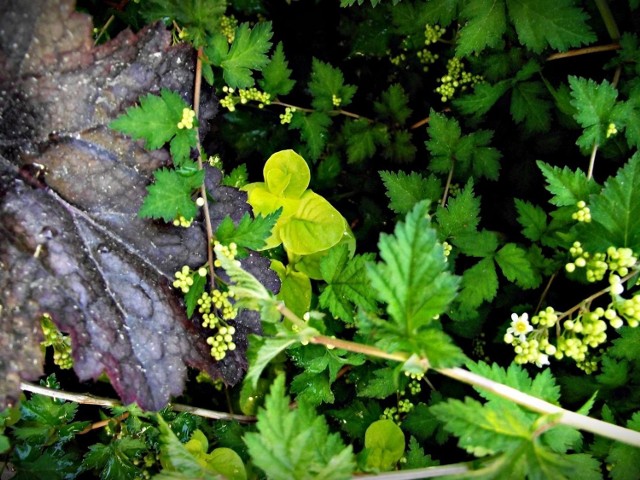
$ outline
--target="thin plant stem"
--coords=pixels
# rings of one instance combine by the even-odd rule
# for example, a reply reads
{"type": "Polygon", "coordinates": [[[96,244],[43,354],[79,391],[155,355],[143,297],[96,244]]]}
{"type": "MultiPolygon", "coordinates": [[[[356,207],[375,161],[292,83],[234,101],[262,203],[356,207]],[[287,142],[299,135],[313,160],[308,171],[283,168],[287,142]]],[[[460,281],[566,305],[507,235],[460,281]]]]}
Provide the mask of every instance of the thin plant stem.
{"type": "Polygon", "coordinates": [[[546,285],[544,290],[541,295],[538,303],[536,307],[535,312],[539,311],[548,293],[553,282],[558,274],[558,272],[554,272],[550,278],[549,279],[546,285]]]}
{"type": "Polygon", "coordinates": [[[606,0],[595,0],[596,5],[602,18],[610,37],[615,41],[619,40],[621,35],[616,22],[606,0]]]}
{"type": "MultiPolygon", "coordinates": [[[[213,230],[209,213],[207,193],[204,181],[200,187],[200,195],[204,202],[202,207],[203,211],[207,236],[207,260],[211,281],[214,282],[215,277],[213,252],[211,247],[213,242],[213,230]]],[[[194,85],[194,111],[197,119],[199,116],[199,109],[201,92],[202,72],[202,64],[203,48],[199,47],[197,51],[196,66],[194,85]]],[[[202,151],[198,130],[196,131],[197,147],[198,154],[197,159],[198,170],[203,170],[202,151]]]]}
{"type": "Polygon", "coordinates": [[[593,171],[594,169],[596,156],[598,148],[598,144],[596,143],[595,143],[592,149],[589,162],[587,177],[589,180],[593,178],[593,171]]]}
{"type": "MultiPolygon", "coordinates": [[[[21,382],[20,386],[21,390],[45,396],[69,401],[85,405],[92,405],[104,407],[114,407],[124,405],[118,400],[108,398],[95,396],[90,394],[73,393],[45,387],[28,382],[21,382]]],[[[242,415],[232,414],[225,412],[214,411],[182,404],[170,404],[169,407],[173,410],[179,412],[187,412],[202,417],[219,420],[230,420],[245,423],[251,423],[256,421],[256,417],[242,415]]]]}
{"type": "Polygon", "coordinates": [[[621,48],[620,43],[612,43],[610,44],[587,47],[572,50],[565,52],[560,52],[552,54],[546,58],[547,61],[551,61],[575,57],[578,56],[617,50],[621,48]]]}
{"type": "Polygon", "coordinates": [[[454,171],[454,164],[453,161],[446,181],[446,183],[441,202],[441,206],[444,208],[446,204],[446,202],[451,184],[454,171]]]}

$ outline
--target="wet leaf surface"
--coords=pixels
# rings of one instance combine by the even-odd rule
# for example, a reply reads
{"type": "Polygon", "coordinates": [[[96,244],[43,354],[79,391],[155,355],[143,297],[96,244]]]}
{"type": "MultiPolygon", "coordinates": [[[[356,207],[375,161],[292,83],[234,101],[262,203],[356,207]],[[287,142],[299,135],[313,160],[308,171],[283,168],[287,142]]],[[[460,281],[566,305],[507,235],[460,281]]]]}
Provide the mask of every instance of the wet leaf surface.
{"type": "MultiPolygon", "coordinates": [[[[259,317],[246,311],[237,318],[237,349],[220,362],[213,361],[206,343],[207,331],[186,317],[180,295],[171,286],[174,272],[184,265],[201,266],[206,260],[206,237],[201,221],[186,230],[136,217],[154,169],[170,162],[166,150],[147,152],[139,144],[105,127],[143,94],[169,87],[189,101],[194,65],[192,50],[185,46],[172,46],[170,33],[159,23],[134,34],[127,30],[108,43],[94,48],[91,36],[91,19],[74,11],[73,2],[61,0],[28,2],[0,0],[0,152],[0,401],[2,405],[17,398],[21,379],[34,379],[42,374],[39,317],[48,312],[60,330],[71,334],[76,373],[81,380],[95,378],[105,371],[124,403],[136,402],[145,409],[158,409],[183,391],[188,365],[234,385],[246,371],[246,335],[260,331],[259,317]]],[[[218,171],[207,170],[207,185],[215,201],[210,211],[214,227],[229,213],[236,222],[248,209],[244,192],[221,186],[218,171]]],[[[278,290],[277,280],[264,258],[254,255],[244,260],[246,267],[273,289],[278,290]]],[[[202,135],[216,111],[216,99],[204,97],[201,103],[202,135]]]]}

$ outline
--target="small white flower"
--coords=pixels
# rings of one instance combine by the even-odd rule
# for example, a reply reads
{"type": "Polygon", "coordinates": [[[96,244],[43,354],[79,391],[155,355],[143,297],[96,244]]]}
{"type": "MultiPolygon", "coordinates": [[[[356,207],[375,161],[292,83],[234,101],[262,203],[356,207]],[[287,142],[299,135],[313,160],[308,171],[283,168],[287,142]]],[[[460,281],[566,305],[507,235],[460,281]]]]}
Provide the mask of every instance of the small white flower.
{"type": "Polygon", "coordinates": [[[526,342],[526,335],[533,330],[533,326],[529,322],[528,315],[526,312],[519,316],[515,312],[511,316],[512,321],[510,326],[507,330],[507,334],[511,334],[516,337],[522,342],[526,342]]]}
{"type": "Polygon", "coordinates": [[[538,357],[535,362],[536,366],[540,368],[545,365],[549,365],[550,364],[548,355],[544,354],[539,354],[538,357]]]}

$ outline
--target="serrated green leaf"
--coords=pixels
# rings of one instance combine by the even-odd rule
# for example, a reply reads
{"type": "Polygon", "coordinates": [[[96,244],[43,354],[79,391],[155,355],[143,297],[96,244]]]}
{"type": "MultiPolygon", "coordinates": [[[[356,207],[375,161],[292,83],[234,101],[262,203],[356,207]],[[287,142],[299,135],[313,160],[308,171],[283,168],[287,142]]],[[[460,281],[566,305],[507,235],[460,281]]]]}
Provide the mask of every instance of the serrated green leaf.
{"type": "Polygon", "coordinates": [[[215,233],[216,239],[225,245],[228,245],[233,242],[240,248],[247,248],[253,250],[259,250],[266,245],[266,240],[271,234],[272,230],[280,215],[282,209],[279,209],[274,212],[265,216],[259,215],[252,219],[248,212],[244,214],[236,226],[228,215],[220,223],[215,233]]]}
{"type": "Polygon", "coordinates": [[[440,233],[444,238],[455,237],[462,234],[475,232],[480,220],[480,200],[474,195],[473,188],[473,182],[470,178],[462,191],[454,197],[450,198],[446,207],[438,206],[436,213],[436,217],[440,233]]]}
{"type": "Polygon", "coordinates": [[[535,1],[519,0],[506,0],[510,18],[516,29],[520,43],[536,53],[540,53],[547,47],[561,51],[565,51],[572,47],[577,47],[595,41],[596,37],[588,23],[589,16],[582,8],[575,6],[575,2],[571,0],[539,0],[535,1]]]}
{"type": "Polygon", "coordinates": [[[469,451],[482,452],[483,456],[489,453],[495,453],[510,450],[518,440],[528,441],[531,435],[531,428],[536,417],[531,414],[527,414],[516,405],[505,401],[483,404],[473,399],[467,397],[464,402],[453,398],[430,407],[431,412],[441,421],[445,424],[445,428],[459,438],[459,445],[469,451]]]}
{"type": "Polygon", "coordinates": [[[449,25],[456,17],[457,19],[458,6],[461,2],[458,0],[431,0],[425,3],[424,10],[428,22],[432,24],[440,24],[444,26],[449,25]]]}
{"type": "Polygon", "coordinates": [[[389,208],[399,214],[404,215],[410,211],[418,201],[428,199],[433,201],[439,199],[442,193],[442,186],[440,182],[436,177],[432,175],[427,178],[416,172],[406,173],[401,171],[397,172],[383,171],[379,172],[386,189],[386,195],[390,199],[389,208]]]}
{"type": "Polygon", "coordinates": [[[310,372],[306,371],[299,374],[294,377],[291,383],[290,388],[291,393],[296,394],[296,401],[302,401],[314,407],[324,403],[331,404],[335,401],[335,397],[332,391],[329,377],[326,372],[310,372]]]}
{"type": "Polygon", "coordinates": [[[386,91],[382,93],[380,100],[374,103],[374,110],[380,115],[382,119],[390,120],[399,124],[403,125],[411,114],[413,112],[409,107],[409,99],[406,93],[400,84],[392,84],[386,91]]]}
{"type": "Polygon", "coordinates": [[[596,376],[598,382],[610,388],[615,388],[627,384],[629,380],[629,363],[625,360],[616,360],[606,355],[602,357],[601,368],[602,372],[596,376]]]}
{"type": "Polygon", "coordinates": [[[477,120],[490,110],[497,101],[509,90],[510,84],[509,80],[504,80],[492,85],[485,82],[480,83],[475,86],[473,91],[453,100],[453,104],[465,115],[477,120]]]}
{"type": "Polygon", "coordinates": [[[247,356],[249,363],[249,367],[244,381],[250,382],[254,389],[257,387],[259,378],[262,372],[269,362],[286,349],[297,342],[298,338],[294,335],[289,336],[271,337],[262,337],[255,335],[249,335],[249,346],[247,356]]]}
{"type": "Polygon", "coordinates": [[[431,438],[440,424],[427,405],[423,403],[418,403],[407,415],[403,421],[402,426],[407,432],[421,441],[431,438]]]}
{"type": "Polygon", "coordinates": [[[456,48],[456,55],[462,57],[467,56],[473,53],[479,53],[488,47],[495,47],[499,46],[502,40],[502,36],[506,31],[507,25],[505,7],[503,1],[488,0],[474,0],[476,1],[466,3],[460,12],[460,16],[466,20],[458,34],[459,35],[456,48]]]}
{"type": "Polygon", "coordinates": [[[270,40],[273,34],[270,22],[259,22],[252,30],[247,22],[238,26],[233,43],[227,52],[227,46],[219,40],[212,43],[204,50],[213,65],[222,67],[225,83],[231,88],[248,88],[254,86],[254,80],[252,71],[261,70],[270,62],[267,53],[272,44],[270,40]]]}
{"type": "Polygon", "coordinates": [[[640,351],[640,329],[628,327],[624,327],[618,330],[620,337],[614,340],[612,345],[608,351],[613,356],[617,358],[633,361],[638,361],[638,351],[640,351]]]}
{"type": "Polygon", "coordinates": [[[312,102],[312,106],[316,109],[322,111],[328,111],[337,108],[341,108],[350,104],[357,88],[356,86],[350,85],[344,83],[344,77],[340,69],[334,67],[315,58],[312,59],[312,68],[311,79],[308,85],[309,91],[313,97],[312,102]]]}
{"type": "MultiPolygon", "coordinates": [[[[186,102],[177,93],[163,88],[160,96],[149,94],[141,97],[139,106],[129,107],[123,115],[110,122],[109,127],[113,129],[126,134],[135,139],[144,139],[146,149],[158,149],[171,140],[179,131],[178,124],[182,118],[183,108],[189,108],[186,102]]],[[[187,133],[182,133],[180,142],[191,141],[187,133]]],[[[188,146],[193,148],[196,142],[188,146]]]]}
{"type": "Polygon", "coordinates": [[[515,205],[518,216],[517,219],[520,224],[523,228],[522,233],[528,239],[535,242],[541,239],[547,229],[547,214],[542,208],[529,202],[515,198],[515,205]]]}
{"type": "Polygon", "coordinates": [[[580,170],[573,171],[566,166],[562,169],[547,164],[541,161],[536,161],[537,164],[546,179],[547,183],[546,189],[554,195],[549,202],[556,206],[575,206],[579,200],[586,201],[591,193],[599,192],[600,188],[593,179],[588,179],[585,173],[580,170]]]}
{"type": "Polygon", "coordinates": [[[462,253],[469,256],[478,257],[486,257],[494,253],[498,246],[498,236],[495,232],[484,230],[483,231],[463,233],[457,235],[450,240],[459,250],[462,253]]]}
{"type": "Polygon", "coordinates": [[[219,28],[221,19],[226,9],[226,0],[146,0],[140,4],[140,13],[147,23],[151,23],[155,21],[168,19],[177,23],[181,28],[186,28],[187,40],[191,41],[196,48],[206,44],[206,35],[216,32],[219,28]]]}
{"type": "Polygon", "coordinates": [[[600,195],[591,196],[588,203],[593,221],[583,227],[587,236],[594,236],[584,243],[590,247],[597,246],[604,251],[610,246],[631,248],[635,252],[640,252],[640,153],[636,153],[615,175],[607,180],[600,195]]]}
{"type": "Polygon", "coordinates": [[[284,375],[276,378],[266,399],[264,408],[260,408],[258,413],[257,432],[248,432],[244,438],[253,462],[271,478],[275,480],[287,480],[293,478],[315,478],[350,479],[355,468],[355,464],[351,446],[345,447],[339,435],[330,432],[324,417],[316,415],[313,409],[304,401],[300,402],[295,410],[289,408],[290,399],[285,394],[284,375]]]}
{"type": "Polygon", "coordinates": [[[360,397],[364,397],[382,399],[386,398],[393,394],[398,390],[397,377],[397,372],[395,369],[388,367],[382,367],[384,368],[379,368],[370,373],[369,377],[363,382],[359,382],[357,386],[357,395],[360,397]]]}
{"type": "Polygon", "coordinates": [[[155,182],[147,187],[148,193],[138,213],[139,217],[160,218],[167,222],[172,221],[181,215],[186,219],[193,219],[197,213],[198,209],[192,197],[193,192],[201,185],[204,178],[204,171],[197,171],[189,175],[184,175],[175,170],[161,168],[154,172],[155,182]]]}
{"type": "Polygon", "coordinates": [[[394,229],[394,235],[382,234],[378,243],[382,262],[368,265],[368,273],[373,287],[381,300],[387,304],[387,310],[393,321],[388,325],[402,341],[412,345],[418,355],[428,350],[430,346],[418,341],[419,333],[431,325],[435,316],[443,312],[455,297],[459,279],[451,274],[448,270],[442,247],[436,240],[436,233],[430,225],[427,202],[423,201],[417,204],[407,216],[405,222],[399,222],[394,229]]]}
{"type": "Polygon", "coordinates": [[[498,280],[493,259],[491,258],[484,258],[470,268],[466,269],[462,276],[460,292],[456,300],[460,303],[462,308],[466,310],[475,309],[485,301],[490,301],[495,297],[498,287],[498,280]]]}
{"type": "Polygon", "coordinates": [[[408,448],[406,455],[406,462],[403,462],[402,469],[413,469],[430,467],[439,465],[440,461],[432,459],[430,455],[426,455],[423,449],[418,442],[415,437],[411,436],[409,441],[408,448]]]}
{"type": "Polygon", "coordinates": [[[569,76],[572,100],[571,105],[577,110],[573,118],[585,129],[576,142],[584,151],[589,151],[595,145],[602,145],[607,137],[607,128],[611,121],[618,94],[617,89],[605,79],[600,85],[591,79],[581,78],[574,76],[569,76]]]}
{"type": "MultiPolygon", "coordinates": [[[[640,465],[640,449],[624,443],[617,442],[612,445],[606,461],[612,466],[610,473],[613,480],[633,480],[638,478],[638,465],[640,465]]],[[[640,432],[640,412],[635,412],[626,424],[627,428],[640,432]]]]}
{"type": "Polygon", "coordinates": [[[383,412],[379,402],[370,400],[353,399],[345,404],[343,408],[328,411],[327,413],[338,420],[338,424],[343,431],[350,437],[356,439],[363,439],[367,427],[374,421],[380,418],[383,412]]]}
{"type": "Polygon", "coordinates": [[[411,132],[404,130],[397,130],[392,132],[390,144],[384,153],[384,157],[399,163],[407,163],[414,160],[418,148],[414,145],[411,132]]]}
{"type": "Polygon", "coordinates": [[[248,183],[248,173],[246,164],[244,163],[234,168],[229,174],[224,176],[222,181],[222,185],[228,186],[236,188],[240,188],[244,186],[248,183]]]}
{"type": "Polygon", "coordinates": [[[357,255],[351,259],[347,244],[330,250],[328,254],[322,260],[320,266],[323,280],[327,283],[319,298],[320,305],[324,308],[328,308],[332,315],[341,319],[346,322],[353,322],[354,310],[356,306],[371,310],[376,308],[375,300],[366,271],[366,264],[374,258],[373,254],[357,255]]]}
{"type": "Polygon", "coordinates": [[[262,73],[263,78],[258,82],[262,90],[270,94],[272,98],[282,95],[287,95],[295,85],[295,81],[290,78],[292,70],[288,68],[288,63],[285,57],[282,42],[279,42],[276,46],[271,59],[269,63],[263,68],[262,73]]]}
{"type": "Polygon", "coordinates": [[[319,112],[313,112],[309,114],[298,112],[294,112],[289,128],[294,128],[300,130],[300,138],[305,143],[310,160],[314,161],[318,159],[324,150],[328,137],[328,129],[332,122],[331,117],[325,113],[319,112]]]}
{"type": "Polygon", "coordinates": [[[497,179],[500,166],[499,161],[501,154],[495,149],[488,146],[494,133],[484,130],[479,130],[463,137],[458,121],[453,118],[449,119],[442,114],[431,111],[428,131],[430,138],[425,144],[432,156],[428,169],[440,173],[447,173],[453,169],[455,176],[466,179],[472,175],[476,177],[486,177],[493,180],[497,179]]]}
{"type": "Polygon", "coordinates": [[[551,110],[552,104],[546,97],[547,91],[542,82],[538,81],[526,81],[515,84],[512,91],[510,112],[514,120],[518,123],[523,123],[526,133],[532,133],[545,132],[549,130],[551,123],[551,110]]]}
{"type": "Polygon", "coordinates": [[[351,121],[345,122],[342,132],[343,136],[346,138],[348,163],[355,164],[374,156],[378,146],[385,146],[389,145],[389,137],[387,127],[380,125],[374,125],[365,120],[359,119],[351,121]]]}
{"type": "Polygon", "coordinates": [[[509,281],[514,282],[522,288],[533,288],[538,286],[540,279],[536,276],[525,250],[518,246],[512,243],[508,243],[501,248],[497,253],[495,259],[502,272],[509,281]]]}
{"type": "Polygon", "coordinates": [[[115,439],[108,444],[97,443],[89,446],[89,450],[85,456],[82,463],[84,468],[94,470],[101,472],[100,478],[104,480],[118,480],[124,478],[133,478],[139,470],[134,461],[138,455],[147,450],[145,443],[139,439],[125,437],[120,439],[115,439]]]}

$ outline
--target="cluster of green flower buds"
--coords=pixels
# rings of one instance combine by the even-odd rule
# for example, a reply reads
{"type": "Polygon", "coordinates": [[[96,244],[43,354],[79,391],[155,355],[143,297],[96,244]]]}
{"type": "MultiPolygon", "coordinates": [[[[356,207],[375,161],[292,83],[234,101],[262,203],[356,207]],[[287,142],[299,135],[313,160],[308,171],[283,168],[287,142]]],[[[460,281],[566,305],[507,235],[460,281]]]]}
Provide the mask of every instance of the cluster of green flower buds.
{"type": "Polygon", "coordinates": [[[53,322],[52,318],[48,314],[44,314],[41,318],[41,328],[43,332],[44,339],[41,343],[43,348],[49,347],[53,347],[53,361],[60,369],[71,369],[73,366],[73,359],[71,355],[71,341],[69,336],[61,333],[53,322]]]}
{"type": "Polygon", "coordinates": [[[465,66],[461,59],[457,57],[452,57],[447,63],[447,74],[440,78],[441,85],[435,89],[441,96],[441,101],[445,102],[453,98],[457,91],[465,91],[470,87],[472,87],[483,80],[482,76],[473,74],[465,71],[465,66]]]}

